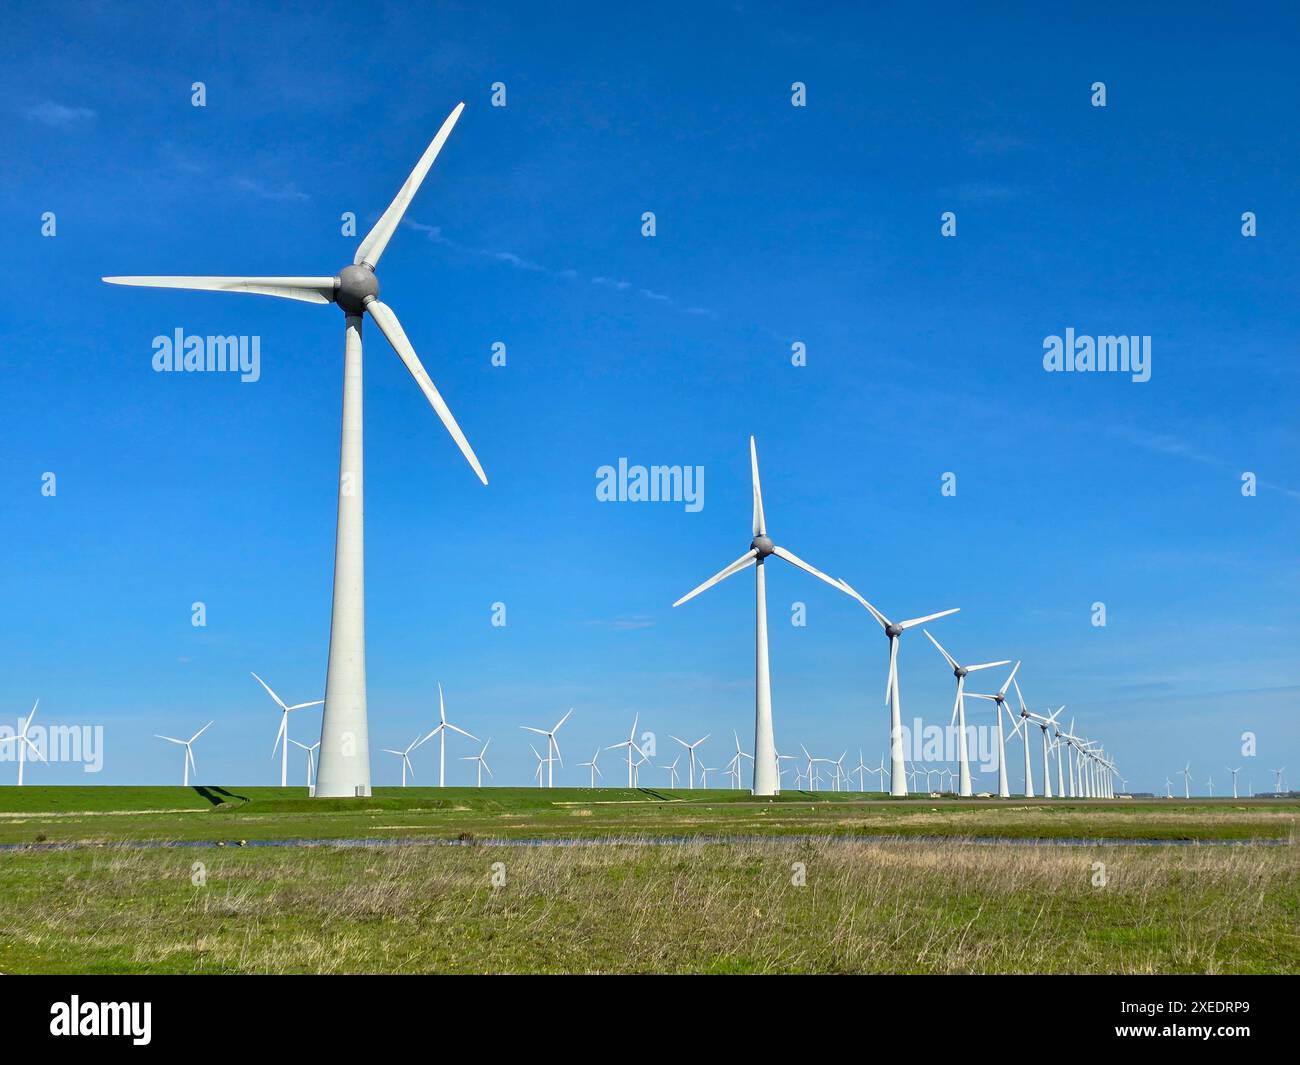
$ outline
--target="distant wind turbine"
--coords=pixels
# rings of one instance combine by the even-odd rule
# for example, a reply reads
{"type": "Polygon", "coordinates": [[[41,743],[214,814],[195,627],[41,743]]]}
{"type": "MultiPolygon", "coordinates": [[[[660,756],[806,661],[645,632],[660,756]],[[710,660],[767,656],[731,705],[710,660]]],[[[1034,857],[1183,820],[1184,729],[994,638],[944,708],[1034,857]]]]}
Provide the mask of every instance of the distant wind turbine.
{"type": "Polygon", "coordinates": [[[694,791],[695,785],[695,776],[697,764],[696,751],[702,744],[710,738],[710,733],[691,744],[670,733],[670,738],[687,749],[689,756],[689,788],[694,791]]]}
{"type": "Polygon", "coordinates": [[[601,753],[601,748],[597,747],[592,759],[587,763],[579,763],[579,767],[585,767],[591,769],[590,778],[590,788],[596,789],[596,780],[598,776],[603,777],[599,770],[597,765],[599,753],[601,753]]]}
{"type": "Polygon", "coordinates": [[[1010,798],[1006,758],[1006,738],[1003,720],[1003,712],[1005,711],[1009,720],[1013,718],[1012,710],[1006,706],[1006,694],[1015,677],[1021,663],[1017,661],[1007,679],[998,691],[990,695],[967,693],[973,697],[994,702],[997,721],[998,751],[999,768],[998,773],[998,793],[1001,798],[1010,798]]]}
{"type": "Polygon", "coordinates": [[[677,766],[680,761],[680,753],[669,765],[659,767],[670,774],[670,789],[676,789],[678,785],[678,773],[677,766]]]}
{"type": "Polygon", "coordinates": [[[639,721],[639,712],[634,715],[634,721],[627,740],[605,748],[611,750],[627,748],[628,788],[635,788],[635,764],[632,756],[634,751],[641,756],[645,755],[636,742],[636,732],[639,721]]]}
{"type": "Polygon", "coordinates": [[[183,765],[183,786],[188,787],[190,770],[195,765],[192,750],[193,743],[214,723],[210,720],[188,740],[183,740],[159,734],[155,734],[157,738],[180,745],[184,748],[183,765]]]}
{"type": "Polygon", "coordinates": [[[403,750],[383,749],[383,753],[389,753],[402,758],[402,788],[407,787],[407,771],[410,770],[411,778],[414,779],[414,769],[409,757],[410,753],[425,741],[427,736],[417,738],[403,750]]]}
{"type": "Polygon", "coordinates": [[[1242,767],[1233,768],[1225,767],[1231,775],[1232,783],[1233,798],[1238,799],[1237,779],[1237,775],[1240,771],[1242,767]]]}
{"type": "Polygon", "coordinates": [[[324,700],[316,700],[293,705],[286,705],[262,678],[253,672],[252,675],[271,697],[281,710],[281,716],[280,723],[273,752],[273,757],[277,750],[281,751],[282,771],[280,787],[287,787],[287,762],[288,758],[287,745],[287,724],[289,712],[323,704],[324,700]]]}
{"type": "Polygon", "coordinates": [[[476,763],[476,786],[482,788],[482,775],[485,769],[490,777],[493,775],[485,759],[486,751],[491,742],[490,738],[484,742],[483,747],[477,755],[462,756],[462,760],[468,760],[476,763]]]}
{"type": "Polygon", "coordinates": [[[307,745],[292,739],[289,741],[294,745],[305,751],[307,755],[307,772],[306,783],[308,788],[311,789],[314,782],[314,768],[315,752],[319,749],[320,743],[319,739],[315,744],[307,745]]]}
{"type": "Polygon", "coordinates": [[[445,701],[442,687],[439,682],[438,686],[439,698],[439,724],[425,736],[423,742],[431,739],[436,735],[439,739],[439,767],[438,784],[440,788],[445,786],[445,746],[446,734],[448,730],[458,733],[478,743],[478,737],[448,722],[446,718],[445,701]]]}
{"type": "Polygon", "coordinates": [[[18,787],[23,785],[26,750],[29,748],[38,760],[45,762],[46,760],[40,750],[31,740],[28,734],[31,723],[39,704],[39,699],[37,699],[30,713],[17,734],[0,738],[0,744],[14,741],[17,745],[18,757],[18,787]]]}
{"type": "MultiPolygon", "coordinates": [[[[968,674],[993,667],[1010,664],[1010,659],[967,666],[960,665],[928,631],[923,629],[925,635],[941,654],[951,668],[956,679],[956,692],[950,729],[954,723],[958,728],[958,752],[959,786],[958,794],[963,797],[969,797],[972,793],[969,767],[964,698],[965,679],[968,674]]],[[[1005,685],[1001,694],[1005,695],[1005,685]]],[[[999,723],[1001,709],[999,704],[999,723]]]]}
{"type": "Polygon", "coordinates": [[[1190,779],[1191,775],[1190,770],[1190,762],[1188,762],[1183,770],[1178,771],[1184,776],[1185,798],[1190,798],[1190,779]]]}
{"type": "Polygon", "coordinates": [[[556,735],[561,727],[569,718],[573,712],[572,707],[550,731],[527,726],[519,726],[523,729],[546,737],[548,743],[546,760],[547,766],[547,787],[553,787],[553,761],[558,759],[563,768],[563,762],[556,735]]]}

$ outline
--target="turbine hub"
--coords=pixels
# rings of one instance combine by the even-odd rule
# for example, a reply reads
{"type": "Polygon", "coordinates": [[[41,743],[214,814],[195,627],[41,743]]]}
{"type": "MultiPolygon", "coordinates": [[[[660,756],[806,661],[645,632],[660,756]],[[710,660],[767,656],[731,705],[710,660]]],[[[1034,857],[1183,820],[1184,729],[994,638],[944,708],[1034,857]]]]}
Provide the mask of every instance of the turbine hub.
{"type": "Polygon", "coordinates": [[[964,667],[959,666],[954,669],[954,676],[960,679],[968,675],[968,670],[964,667]]]}
{"type": "Polygon", "coordinates": [[[905,630],[900,626],[892,623],[885,628],[886,635],[891,638],[898,638],[905,630]]]}
{"type": "Polygon", "coordinates": [[[377,297],[379,290],[378,280],[373,270],[363,265],[350,265],[341,270],[337,278],[334,296],[335,301],[347,315],[361,315],[368,301],[377,297]]]}
{"type": "Polygon", "coordinates": [[[775,545],[771,538],[764,534],[755,537],[751,543],[751,549],[758,553],[758,560],[762,560],[773,553],[775,545]]]}

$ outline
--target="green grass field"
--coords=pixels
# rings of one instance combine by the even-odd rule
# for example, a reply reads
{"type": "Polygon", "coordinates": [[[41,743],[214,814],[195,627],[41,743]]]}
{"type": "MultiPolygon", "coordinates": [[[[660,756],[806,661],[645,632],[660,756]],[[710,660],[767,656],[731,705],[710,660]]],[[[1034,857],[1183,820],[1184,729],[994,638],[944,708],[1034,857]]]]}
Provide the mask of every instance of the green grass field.
{"type": "Polygon", "coordinates": [[[310,800],[302,788],[14,788],[0,788],[0,843],[20,845],[0,850],[0,972],[1128,972],[1300,972],[1300,863],[1294,843],[1298,802],[1285,800],[993,801],[795,793],[762,802],[742,793],[563,789],[380,789],[371,801],[310,800]],[[413,845],[240,846],[276,840],[406,840],[413,845]],[[1142,840],[1269,840],[1281,845],[1141,846],[1142,840]],[[989,837],[1131,841],[1030,845],[992,844],[989,837]],[[509,844],[531,839],[576,840],[574,845],[536,847],[509,844]],[[225,845],[175,848],[154,845],[171,841],[225,845]],[[691,842],[651,845],[662,837],[701,837],[691,842]]]}

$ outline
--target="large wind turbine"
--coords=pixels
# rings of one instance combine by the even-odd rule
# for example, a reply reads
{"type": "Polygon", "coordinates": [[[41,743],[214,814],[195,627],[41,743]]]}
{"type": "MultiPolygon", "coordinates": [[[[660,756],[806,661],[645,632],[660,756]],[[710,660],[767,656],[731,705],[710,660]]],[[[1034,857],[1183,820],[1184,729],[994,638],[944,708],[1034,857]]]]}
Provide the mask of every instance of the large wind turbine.
{"type": "Polygon", "coordinates": [[[251,674],[266,691],[280,708],[282,715],[275,745],[273,749],[273,757],[277,750],[281,750],[282,770],[281,787],[287,787],[287,774],[288,744],[287,725],[289,713],[298,710],[322,704],[323,700],[317,700],[289,706],[276,694],[263,679],[255,673],[251,674]]]}
{"type": "Polygon", "coordinates": [[[192,752],[192,745],[213,722],[211,720],[188,740],[183,740],[158,734],[154,734],[158,738],[180,745],[184,748],[183,769],[183,786],[188,787],[190,770],[193,766],[197,772],[192,752]]]}
{"type": "Polygon", "coordinates": [[[1000,798],[1010,798],[1006,759],[1006,738],[1003,722],[1003,711],[1005,710],[1009,719],[1013,718],[1012,711],[1006,705],[1006,694],[1015,677],[1021,663],[1017,661],[1007,679],[998,691],[990,695],[975,693],[967,693],[976,698],[985,699],[994,702],[997,719],[999,762],[998,778],[1000,798]]]}
{"type": "Polygon", "coordinates": [[[39,761],[46,761],[39,749],[29,738],[28,733],[30,725],[39,704],[39,699],[37,699],[30,713],[24,722],[20,731],[14,735],[0,737],[0,744],[8,742],[16,742],[18,754],[18,774],[17,785],[22,787],[23,783],[26,749],[30,748],[39,761]]]}
{"type": "Polygon", "coordinates": [[[890,709],[890,728],[891,796],[907,796],[907,786],[905,778],[900,701],[897,667],[899,637],[906,630],[957,612],[961,608],[954,608],[896,623],[892,622],[843,580],[839,580],[836,585],[843,591],[850,595],[869,611],[881,627],[889,641],[889,664],[885,700],[890,709]]]}
{"type": "Polygon", "coordinates": [[[439,769],[438,784],[440,788],[445,786],[445,748],[446,732],[450,730],[478,742],[478,737],[448,722],[446,718],[444,693],[439,682],[438,686],[439,698],[439,723],[421,742],[427,741],[435,736],[439,737],[439,769]]]}
{"type": "MultiPolygon", "coordinates": [[[[972,794],[969,768],[964,699],[965,678],[969,673],[1010,663],[1010,659],[967,666],[960,665],[927,630],[922,630],[948,663],[956,679],[956,693],[951,724],[956,722],[958,730],[959,796],[968,797],[972,794]]],[[[1000,769],[1000,780],[1005,785],[1005,771],[1000,769]]],[[[1001,733],[999,704],[999,733],[1001,733]]],[[[1001,690],[1004,696],[1006,686],[1001,690]]]]}
{"type": "Polygon", "coordinates": [[[452,111],[383,215],[357,248],[353,261],[335,276],[266,277],[116,276],[102,279],[111,284],[259,294],[318,304],[335,304],[345,313],[344,384],[332,616],[320,763],[315,795],[322,798],[371,794],[365,671],[364,606],[362,364],[362,321],[367,312],[395,350],[482,483],[488,483],[479,461],[421,362],[393,311],[380,300],[375,268],[426,175],[465,107],[462,102],[452,111]]]}
{"type": "Polygon", "coordinates": [[[774,542],[767,532],[760,483],[755,441],[751,435],[750,446],[753,501],[751,545],[746,553],[674,603],[678,607],[721,581],[751,566],[756,568],[756,716],[752,795],[773,797],[779,790],[771,701],[765,583],[765,562],[772,554],[802,569],[833,587],[839,587],[837,582],[774,542]]]}

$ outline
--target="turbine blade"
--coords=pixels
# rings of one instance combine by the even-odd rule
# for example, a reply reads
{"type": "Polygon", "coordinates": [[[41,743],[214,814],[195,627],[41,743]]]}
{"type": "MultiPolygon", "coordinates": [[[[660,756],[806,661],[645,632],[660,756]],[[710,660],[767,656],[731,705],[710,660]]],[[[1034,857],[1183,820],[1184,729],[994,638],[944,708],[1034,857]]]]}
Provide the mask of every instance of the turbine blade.
{"type": "Polygon", "coordinates": [[[780,546],[775,546],[773,550],[774,554],[823,581],[837,590],[841,590],[838,582],[796,556],[791,552],[780,546]]]}
{"type": "Polygon", "coordinates": [[[889,626],[889,620],[845,581],[841,578],[837,583],[842,590],[857,600],[868,610],[881,626],[883,630],[889,626]]]}
{"type": "Polygon", "coordinates": [[[885,704],[889,706],[891,695],[897,682],[897,658],[899,642],[897,638],[891,638],[890,643],[890,656],[885,697],[885,704]]]}
{"type": "Polygon", "coordinates": [[[674,608],[685,603],[716,584],[753,564],[758,552],[752,548],[738,559],[682,597],[673,604],[674,608]]]}
{"type": "Polygon", "coordinates": [[[278,750],[281,742],[281,740],[286,736],[287,720],[287,714],[282,714],[280,725],[278,730],[275,744],[273,748],[273,757],[278,750]]]}
{"type": "Polygon", "coordinates": [[[127,286],[213,291],[240,292],[265,295],[327,305],[333,301],[336,278],[331,277],[151,276],[110,276],[101,278],[106,283],[127,286]]]}
{"type": "Polygon", "coordinates": [[[951,656],[928,631],[923,630],[925,635],[940,652],[951,667],[955,670],[959,668],[958,664],[951,656]]]}
{"type": "MultiPolygon", "coordinates": [[[[999,693],[1005,696],[1007,689],[1012,683],[1022,662],[1017,661],[1007,680],[999,690],[999,693]]],[[[1070,731],[1073,732],[1073,720],[1070,731]]]]}
{"type": "Polygon", "coordinates": [[[477,742],[478,741],[478,737],[454,725],[448,724],[445,726],[451,730],[469,738],[477,742]]]}
{"type": "Polygon", "coordinates": [[[448,407],[425,370],[393,311],[383,302],[376,299],[367,304],[367,309],[418,385],[458,447],[484,485],[488,484],[486,476],[474,452],[448,407]]]}
{"type": "Polygon", "coordinates": [[[899,623],[900,628],[908,629],[924,623],[933,620],[958,612],[961,608],[953,608],[951,609],[904,621],[899,623]]]}
{"type": "Polygon", "coordinates": [[[39,698],[34,703],[33,707],[26,720],[23,727],[23,734],[25,735],[27,730],[30,725],[32,719],[33,719],[39,705],[39,698]]]}
{"type": "Polygon", "coordinates": [[[444,122],[387,209],[359,246],[354,256],[354,264],[368,263],[372,267],[377,265],[387,245],[429,170],[463,111],[464,103],[459,103],[444,122]]]}
{"type": "Polygon", "coordinates": [[[573,713],[572,707],[561,719],[555,726],[552,731],[553,733],[557,732],[573,713]]]}
{"type": "Polygon", "coordinates": [[[526,726],[520,726],[521,729],[541,735],[547,735],[546,731],[534,727],[526,726]]]}
{"type": "Polygon", "coordinates": [[[1010,664],[1010,660],[1002,660],[1002,661],[983,663],[967,667],[967,673],[971,672],[1004,665],[1010,664]]]}
{"type": "Polygon", "coordinates": [[[288,711],[292,711],[319,705],[323,705],[324,700],[317,700],[298,704],[287,707],[288,711]]]}
{"type": "Polygon", "coordinates": [[[444,724],[446,723],[445,712],[445,702],[443,690],[440,682],[438,683],[439,701],[439,706],[440,722],[444,724]]]}
{"type": "Polygon", "coordinates": [[[761,488],[756,451],[755,439],[751,434],[750,441],[751,463],[753,502],[753,511],[752,532],[755,537],[765,534],[765,517],[761,493],[761,488]]]}
{"type": "Polygon", "coordinates": [[[214,722],[210,721],[193,735],[188,742],[191,743],[195,742],[214,722]]]}
{"type": "Polygon", "coordinates": [[[288,710],[288,708],[278,696],[255,672],[251,674],[273,699],[282,710],[288,710]]]}
{"type": "MultiPolygon", "coordinates": [[[[158,734],[154,734],[156,738],[160,738],[173,743],[184,745],[186,741],[171,737],[158,734]]],[[[6,737],[6,739],[14,739],[18,737],[6,737]]]]}

